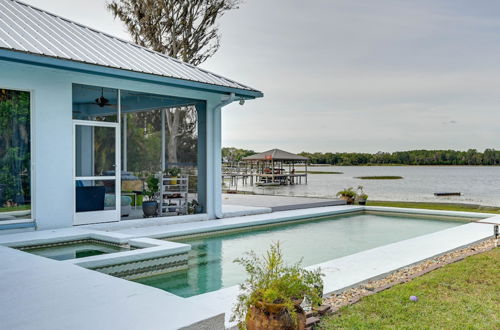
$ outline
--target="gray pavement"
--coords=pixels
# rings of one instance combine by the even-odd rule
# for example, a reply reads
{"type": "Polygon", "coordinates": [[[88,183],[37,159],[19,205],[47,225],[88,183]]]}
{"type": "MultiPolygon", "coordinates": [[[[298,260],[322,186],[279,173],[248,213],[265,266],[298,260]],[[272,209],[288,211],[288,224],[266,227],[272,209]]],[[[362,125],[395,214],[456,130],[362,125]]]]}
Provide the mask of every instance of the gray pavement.
{"type": "Polygon", "coordinates": [[[222,205],[233,205],[255,207],[270,208],[273,212],[300,209],[320,207],[342,205],[346,205],[345,201],[338,199],[327,199],[304,197],[285,196],[263,195],[241,194],[222,194],[222,205]]]}

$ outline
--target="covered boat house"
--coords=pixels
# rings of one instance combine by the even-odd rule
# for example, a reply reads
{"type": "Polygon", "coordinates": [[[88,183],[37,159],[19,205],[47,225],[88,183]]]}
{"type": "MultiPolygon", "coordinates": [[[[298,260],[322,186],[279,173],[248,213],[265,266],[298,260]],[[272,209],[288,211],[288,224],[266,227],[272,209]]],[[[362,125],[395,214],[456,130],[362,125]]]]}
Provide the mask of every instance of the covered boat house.
{"type": "Polygon", "coordinates": [[[250,168],[250,172],[254,173],[256,185],[267,186],[276,185],[301,184],[304,177],[304,182],[307,183],[307,174],[308,158],[302,156],[278,149],[273,149],[264,152],[245,157],[241,160],[247,164],[246,167],[250,168]],[[297,173],[295,167],[296,164],[304,165],[304,169],[297,173]]]}
{"type": "MultiPolygon", "coordinates": [[[[0,228],[11,229],[26,227],[45,229],[104,222],[112,222],[142,216],[141,203],[150,178],[157,178],[161,187],[166,172],[180,172],[179,180],[175,179],[164,185],[185,184],[178,192],[163,196],[161,188],[155,195],[157,199],[181,199],[188,203],[196,199],[199,211],[211,218],[221,217],[221,108],[233,102],[263,97],[262,92],[232,80],[44,11],[14,0],[0,0],[0,228]]],[[[174,215],[185,214],[185,208],[174,208],[174,215]]],[[[155,216],[166,216],[161,209],[155,216]]]]}

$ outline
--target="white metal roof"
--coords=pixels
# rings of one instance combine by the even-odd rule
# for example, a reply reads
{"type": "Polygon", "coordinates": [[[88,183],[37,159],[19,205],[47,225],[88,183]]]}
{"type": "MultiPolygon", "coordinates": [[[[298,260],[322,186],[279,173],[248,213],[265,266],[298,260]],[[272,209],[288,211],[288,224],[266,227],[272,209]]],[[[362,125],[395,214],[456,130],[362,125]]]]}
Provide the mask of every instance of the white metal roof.
{"type": "Polygon", "coordinates": [[[278,149],[272,149],[267,151],[249,156],[243,158],[244,161],[249,161],[270,160],[274,160],[305,161],[309,158],[278,149]]]}
{"type": "Polygon", "coordinates": [[[179,79],[251,91],[257,90],[162,54],[112,36],[66,19],[15,0],[0,0],[0,48],[79,62],[179,79]]]}

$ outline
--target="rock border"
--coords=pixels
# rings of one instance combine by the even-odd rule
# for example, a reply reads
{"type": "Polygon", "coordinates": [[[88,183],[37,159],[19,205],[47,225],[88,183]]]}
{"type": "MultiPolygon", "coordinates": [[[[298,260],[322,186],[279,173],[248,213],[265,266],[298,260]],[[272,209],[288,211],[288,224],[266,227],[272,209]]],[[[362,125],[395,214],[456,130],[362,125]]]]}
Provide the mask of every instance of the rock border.
{"type": "Polygon", "coordinates": [[[408,282],[415,278],[447,265],[464,259],[467,257],[489,251],[497,247],[497,243],[495,239],[491,238],[458,250],[453,251],[398,270],[381,279],[369,281],[354,288],[351,288],[339,293],[331,295],[323,300],[323,304],[331,306],[331,313],[335,313],[342,307],[356,303],[364,297],[386,290],[396,285],[408,282]]]}

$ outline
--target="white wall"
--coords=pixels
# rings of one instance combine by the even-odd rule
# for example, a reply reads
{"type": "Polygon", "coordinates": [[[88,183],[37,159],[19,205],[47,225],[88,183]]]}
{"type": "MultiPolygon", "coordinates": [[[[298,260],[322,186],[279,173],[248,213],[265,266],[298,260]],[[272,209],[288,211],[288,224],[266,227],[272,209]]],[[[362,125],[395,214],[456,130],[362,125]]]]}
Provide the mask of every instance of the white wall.
{"type": "Polygon", "coordinates": [[[202,131],[206,136],[199,136],[199,139],[206,139],[206,199],[206,211],[212,219],[220,213],[221,189],[220,157],[221,137],[220,108],[214,110],[221,100],[221,95],[217,94],[101,76],[58,70],[4,61],[0,60],[0,88],[27,90],[32,92],[33,133],[32,140],[34,151],[32,155],[34,186],[32,197],[33,206],[32,211],[39,229],[59,228],[73,225],[74,195],[73,168],[72,97],[72,84],[75,83],[161,94],[206,100],[207,107],[205,121],[207,126],[202,131]]]}

